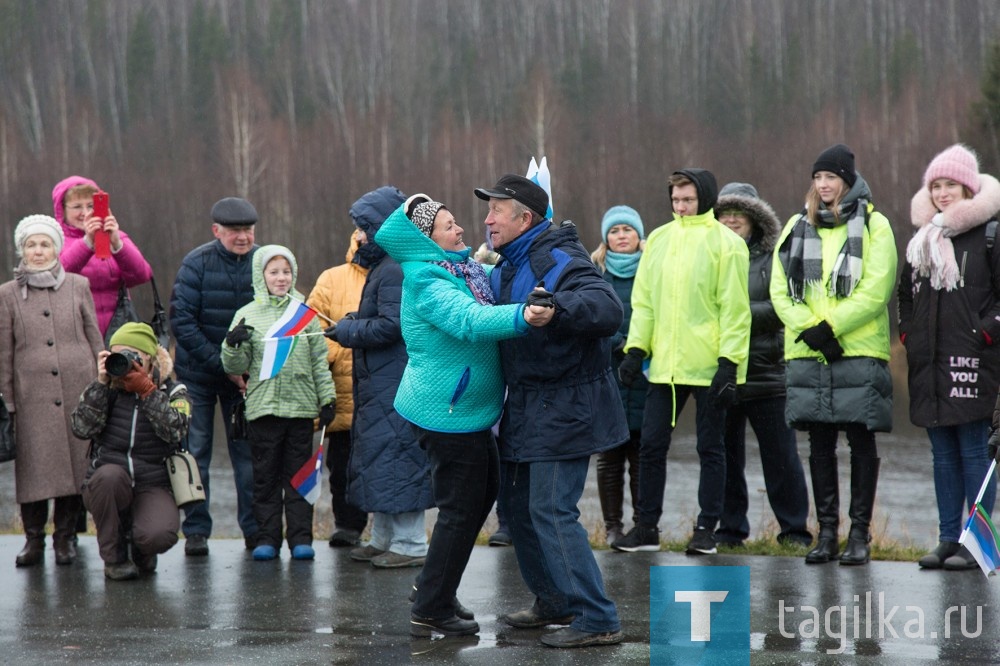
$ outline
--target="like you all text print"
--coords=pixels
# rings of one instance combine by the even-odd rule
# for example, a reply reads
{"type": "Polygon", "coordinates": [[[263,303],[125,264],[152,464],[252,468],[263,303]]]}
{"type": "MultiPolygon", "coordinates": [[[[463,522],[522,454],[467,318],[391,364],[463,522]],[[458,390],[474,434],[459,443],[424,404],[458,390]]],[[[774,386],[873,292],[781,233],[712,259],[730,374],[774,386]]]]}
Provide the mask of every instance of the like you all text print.
{"type": "Polygon", "coordinates": [[[953,398],[977,398],[978,394],[979,364],[981,360],[977,357],[950,356],[949,361],[949,372],[952,386],[948,395],[953,398]]]}

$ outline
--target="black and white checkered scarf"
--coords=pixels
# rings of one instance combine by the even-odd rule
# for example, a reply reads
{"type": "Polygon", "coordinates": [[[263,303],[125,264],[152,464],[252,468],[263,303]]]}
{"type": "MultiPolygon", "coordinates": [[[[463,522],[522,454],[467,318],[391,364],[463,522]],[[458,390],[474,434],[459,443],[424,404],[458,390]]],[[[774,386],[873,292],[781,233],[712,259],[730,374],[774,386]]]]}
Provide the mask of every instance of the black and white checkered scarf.
{"type": "Polygon", "coordinates": [[[828,282],[828,292],[831,297],[844,298],[850,295],[862,276],[863,250],[863,239],[868,205],[871,195],[868,185],[859,174],[854,185],[838,206],[837,215],[823,206],[819,211],[819,225],[810,224],[804,210],[779,252],[787,276],[789,296],[796,302],[804,302],[806,285],[818,286],[822,284],[822,243],[817,227],[832,228],[843,224],[847,224],[847,238],[837,257],[828,282]]]}

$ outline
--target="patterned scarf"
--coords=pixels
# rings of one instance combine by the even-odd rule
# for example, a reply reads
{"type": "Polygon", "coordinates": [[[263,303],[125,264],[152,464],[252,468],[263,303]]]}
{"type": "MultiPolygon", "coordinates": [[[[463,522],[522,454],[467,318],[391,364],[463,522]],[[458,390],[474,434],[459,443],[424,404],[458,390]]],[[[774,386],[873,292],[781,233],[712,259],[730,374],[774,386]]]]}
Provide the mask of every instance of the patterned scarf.
{"type": "Polygon", "coordinates": [[[477,302],[486,305],[493,305],[495,301],[488,277],[482,266],[477,262],[469,258],[467,251],[465,256],[457,255],[455,262],[448,260],[432,262],[443,267],[456,277],[463,279],[477,302]]]}
{"type": "Polygon", "coordinates": [[[627,254],[619,253],[608,250],[605,256],[605,264],[607,271],[618,277],[625,278],[630,278],[635,276],[642,253],[642,250],[627,254]]]}
{"type": "Polygon", "coordinates": [[[20,287],[23,300],[27,300],[28,288],[47,289],[57,290],[65,280],[65,273],[60,262],[56,260],[52,266],[38,270],[28,268],[23,260],[14,270],[15,283],[20,287]]]}
{"type": "Polygon", "coordinates": [[[829,295],[838,298],[849,297],[862,276],[863,254],[863,238],[870,194],[867,184],[859,174],[855,184],[841,202],[836,215],[824,206],[820,207],[818,225],[810,224],[804,210],[779,252],[786,270],[789,296],[796,302],[804,302],[806,285],[817,286],[822,285],[822,242],[817,227],[830,228],[847,224],[847,238],[837,257],[829,278],[829,295]]]}

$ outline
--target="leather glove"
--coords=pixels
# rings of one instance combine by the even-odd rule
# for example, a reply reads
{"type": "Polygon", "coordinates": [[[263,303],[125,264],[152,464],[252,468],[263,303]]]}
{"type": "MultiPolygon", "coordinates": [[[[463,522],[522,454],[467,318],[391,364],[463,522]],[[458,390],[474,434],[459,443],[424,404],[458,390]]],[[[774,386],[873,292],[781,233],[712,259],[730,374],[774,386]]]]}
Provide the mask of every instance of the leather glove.
{"type": "Polygon", "coordinates": [[[554,307],[554,294],[544,289],[544,282],[539,282],[535,289],[527,295],[526,306],[554,307]]]}
{"type": "Polygon", "coordinates": [[[337,325],[338,324],[334,323],[323,330],[323,336],[329,339],[336,341],[336,337],[335,333],[337,325]]]}
{"type": "Polygon", "coordinates": [[[988,453],[990,457],[1000,463],[1000,430],[991,428],[988,440],[988,453]]]}
{"type": "Polygon", "coordinates": [[[122,385],[125,390],[137,394],[143,399],[149,396],[156,388],[155,384],[142,368],[139,364],[134,364],[132,369],[122,378],[122,385]]]}
{"type": "Polygon", "coordinates": [[[237,348],[244,342],[250,339],[254,327],[245,324],[245,318],[241,318],[235,327],[227,333],[225,340],[228,345],[232,347],[237,348]]]}
{"type": "Polygon", "coordinates": [[[823,321],[818,324],[802,331],[794,342],[803,342],[814,351],[822,351],[822,346],[835,338],[832,329],[826,321],[823,321]]]}
{"type": "Polygon", "coordinates": [[[844,351],[836,338],[833,338],[822,345],[819,350],[826,359],[828,363],[832,363],[842,358],[844,351]]]}
{"type": "Polygon", "coordinates": [[[319,425],[320,431],[324,429],[335,419],[335,406],[336,402],[335,400],[321,407],[319,414],[319,425]]]}
{"type": "Polygon", "coordinates": [[[732,405],[736,399],[737,365],[727,358],[721,356],[718,360],[718,368],[709,387],[709,399],[718,409],[725,409],[732,405]]]}
{"type": "Polygon", "coordinates": [[[618,368],[619,379],[623,385],[630,386],[638,379],[642,372],[642,361],[646,357],[646,353],[639,348],[633,347],[628,350],[618,368]]]}

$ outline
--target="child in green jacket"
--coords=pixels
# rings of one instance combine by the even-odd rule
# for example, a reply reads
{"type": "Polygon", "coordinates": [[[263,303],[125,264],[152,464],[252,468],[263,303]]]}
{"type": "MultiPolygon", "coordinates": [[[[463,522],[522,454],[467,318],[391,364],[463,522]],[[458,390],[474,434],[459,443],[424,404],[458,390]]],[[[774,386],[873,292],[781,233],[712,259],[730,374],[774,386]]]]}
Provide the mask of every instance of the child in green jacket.
{"type": "Polygon", "coordinates": [[[226,373],[247,376],[246,410],[253,461],[253,510],[260,529],[252,558],[262,561],[275,559],[282,540],[282,508],[286,524],[286,537],[293,559],[312,560],[315,554],[311,545],[313,507],[291,484],[292,477],[312,456],[313,421],[318,415],[320,428],[324,428],[334,417],[335,391],[326,361],[327,347],[322,335],[299,335],[323,331],[312,312],[302,304],[304,297],[294,289],[297,267],[294,255],[284,246],[269,245],[258,249],[253,258],[254,300],[236,312],[231,329],[222,345],[221,358],[226,373]]]}

